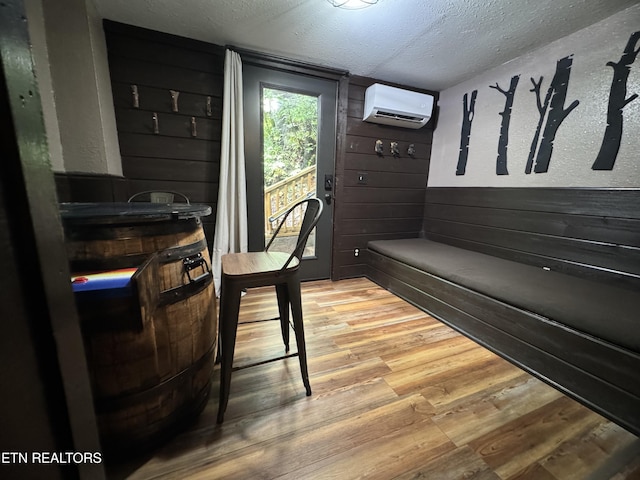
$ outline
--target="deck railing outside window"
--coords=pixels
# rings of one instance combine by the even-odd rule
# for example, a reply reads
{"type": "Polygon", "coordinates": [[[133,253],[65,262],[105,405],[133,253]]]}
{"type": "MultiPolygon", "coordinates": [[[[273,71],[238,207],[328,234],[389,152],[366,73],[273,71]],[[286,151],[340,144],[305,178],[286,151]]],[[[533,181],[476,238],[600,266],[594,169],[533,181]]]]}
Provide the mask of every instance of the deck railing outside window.
{"type": "MultiPolygon", "coordinates": [[[[265,238],[269,239],[278,226],[279,219],[289,208],[299,201],[309,197],[315,196],[316,190],[316,166],[314,165],[304,169],[295,175],[287,178],[269,187],[265,188],[264,196],[265,238]]],[[[298,234],[304,214],[304,212],[296,212],[292,220],[282,227],[279,236],[293,236],[298,234]]]]}

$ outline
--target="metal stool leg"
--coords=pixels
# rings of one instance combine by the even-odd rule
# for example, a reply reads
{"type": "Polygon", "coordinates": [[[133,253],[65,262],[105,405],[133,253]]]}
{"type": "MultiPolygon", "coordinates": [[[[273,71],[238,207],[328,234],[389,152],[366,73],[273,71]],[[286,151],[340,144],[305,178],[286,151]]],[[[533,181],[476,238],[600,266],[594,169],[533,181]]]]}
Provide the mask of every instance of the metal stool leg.
{"type": "Polygon", "coordinates": [[[293,319],[293,323],[298,351],[299,362],[304,386],[305,386],[307,396],[312,395],[309,379],[307,364],[305,339],[303,323],[302,304],[301,300],[300,283],[297,274],[289,280],[287,284],[293,319]]]}
{"type": "Polygon", "coordinates": [[[277,284],[276,289],[280,320],[282,336],[285,347],[285,352],[289,353],[290,347],[289,313],[289,306],[290,304],[288,288],[286,284],[277,284]]]}
{"type": "Polygon", "coordinates": [[[222,424],[228,401],[236,338],[241,295],[241,288],[232,283],[226,282],[223,275],[221,288],[220,307],[220,324],[221,364],[219,402],[219,406],[217,418],[217,423],[222,424]]]}

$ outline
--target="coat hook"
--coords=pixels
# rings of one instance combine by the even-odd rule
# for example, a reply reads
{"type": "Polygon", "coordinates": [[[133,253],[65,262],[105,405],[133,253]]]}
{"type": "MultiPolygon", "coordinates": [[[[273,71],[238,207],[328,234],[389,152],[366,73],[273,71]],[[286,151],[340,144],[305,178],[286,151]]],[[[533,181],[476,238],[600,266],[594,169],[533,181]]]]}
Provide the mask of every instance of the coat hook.
{"type": "Polygon", "coordinates": [[[131,85],[132,99],[132,104],[133,108],[139,108],[139,96],[138,89],[137,85],[131,85]]]}
{"type": "Polygon", "coordinates": [[[382,156],[383,154],[383,144],[382,140],[378,139],[375,143],[375,151],[377,155],[382,156]]]}
{"type": "Polygon", "coordinates": [[[394,157],[398,157],[399,155],[399,153],[398,142],[391,142],[390,145],[390,150],[392,154],[394,157]]]}
{"type": "Polygon", "coordinates": [[[410,157],[414,158],[416,151],[415,146],[414,144],[410,144],[408,147],[408,148],[407,152],[410,157]]]}
{"type": "Polygon", "coordinates": [[[197,137],[196,120],[196,118],[195,117],[191,117],[191,136],[193,137],[197,137]]]}
{"type": "Polygon", "coordinates": [[[206,105],[206,115],[209,117],[213,116],[212,115],[212,101],[211,96],[207,96],[206,105]]]}
{"type": "Polygon", "coordinates": [[[158,115],[155,111],[153,114],[152,120],[153,118],[153,133],[155,134],[159,134],[159,126],[158,115]]]}
{"type": "Polygon", "coordinates": [[[172,102],[172,111],[174,112],[178,112],[178,97],[180,93],[179,91],[171,90],[170,91],[172,102]]]}

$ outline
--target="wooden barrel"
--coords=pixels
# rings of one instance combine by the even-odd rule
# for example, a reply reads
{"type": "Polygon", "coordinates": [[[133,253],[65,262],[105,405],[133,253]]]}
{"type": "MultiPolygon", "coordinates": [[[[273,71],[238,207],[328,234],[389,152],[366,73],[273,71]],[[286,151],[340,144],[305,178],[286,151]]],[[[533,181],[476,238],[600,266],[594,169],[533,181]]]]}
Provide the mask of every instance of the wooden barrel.
{"type": "Polygon", "coordinates": [[[199,217],[210,214],[210,207],[201,205],[132,204],[62,204],[61,209],[71,270],[74,274],[136,267],[128,294],[76,294],[100,435],[104,450],[118,453],[136,451],[155,445],[176,432],[201,412],[208,398],[213,367],[217,325],[214,287],[207,244],[199,217]]]}

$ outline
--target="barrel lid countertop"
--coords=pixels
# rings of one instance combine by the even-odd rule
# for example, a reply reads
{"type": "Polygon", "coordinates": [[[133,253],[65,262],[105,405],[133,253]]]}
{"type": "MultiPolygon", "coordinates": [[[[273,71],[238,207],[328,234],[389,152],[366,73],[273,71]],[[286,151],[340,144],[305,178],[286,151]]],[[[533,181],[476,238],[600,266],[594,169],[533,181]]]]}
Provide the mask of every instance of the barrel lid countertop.
{"type": "Polygon", "coordinates": [[[111,225],[135,223],[158,222],[172,220],[183,220],[211,215],[212,210],[209,205],[199,204],[174,203],[169,204],[142,202],[114,202],[110,203],[60,203],[59,209],[64,225],[91,225],[111,225]]]}

